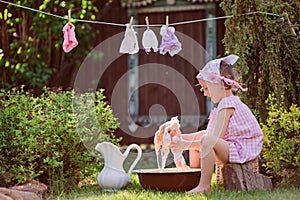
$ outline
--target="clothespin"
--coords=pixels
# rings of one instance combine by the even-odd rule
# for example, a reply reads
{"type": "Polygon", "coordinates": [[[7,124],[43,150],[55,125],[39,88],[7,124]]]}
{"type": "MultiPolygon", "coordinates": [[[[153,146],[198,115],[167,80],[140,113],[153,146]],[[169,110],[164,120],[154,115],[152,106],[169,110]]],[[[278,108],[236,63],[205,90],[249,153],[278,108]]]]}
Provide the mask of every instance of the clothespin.
{"type": "Polygon", "coordinates": [[[129,24],[129,28],[131,28],[133,23],[133,16],[131,16],[129,24]]]}
{"type": "Polygon", "coordinates": [[[145,19],[147,27],[147,29],[151,28],[149,26],[149,20],[147,15],[145,18],[145,19]]]}
{"type": "Polygon", "coordinates": [[[293,35],[296,36],[296,33],[290,20],[287,13],[285,11],[284,15],[285,14],[287,18],[287,22],[290,29],[293,35]]]}
{"type": "Polygon", "coordinates": [[[166,30],[168,30],[169,22],[169,16],[167,14],[166,19],[166,30]]]}
{"type": "Polygon", "coordinates": [[[71,23],[71,9],[69,9],[68,12],[68,23],[71,23]]]}

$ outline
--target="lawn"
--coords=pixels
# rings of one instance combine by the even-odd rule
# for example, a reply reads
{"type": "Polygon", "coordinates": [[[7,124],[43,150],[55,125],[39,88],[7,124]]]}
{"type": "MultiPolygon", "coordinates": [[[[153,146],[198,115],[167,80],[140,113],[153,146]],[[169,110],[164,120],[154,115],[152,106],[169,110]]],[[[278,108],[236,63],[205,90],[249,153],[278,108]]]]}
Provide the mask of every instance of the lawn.
{"type": "MultiPolygon", "coordinates": [[[[266,200],[276,200],[280,199],[289,200],[300,200],[300,188],[277,188],[271,191],[262,191],[240,192],[235,192],[225,191],[222,185],[217,185],[215,182],[215,173],[213,176],[212,188],[212,192],[208,194],[202,195],[201,194],[195,195],[188,195],[183,192],[163,192],[143,189],[139,183],[138,178],[136,174],[131,174],[132,183],[126,187],[121,189],[117,192],[106,192],[102,191],[100,187],[96,183],[92,183],[91,185],[78,188],[74,190],[69,193],[64,193],[58,196],[51,196],[46,200],[171,200],[201,200],[214,199],[221,200],[225,199],[232,200],[255,200],[259,199],[266,200]]],[[[136,167],[137,169],[148,168],[156,168],[157,166],[156,159],[150,156],[143,156],[136,167]]],[[[126,172],[131,164],[136,156],[130,153],[124,163],[124,168],[126,172]]],[[[168,167],[172,167],[171,165],[168,167]]]]}
{"type": "Polygon", "coordinates": [[[212,186],[212,192],[204,195],[200,194],[196,195],[188,195],[182,192],[163,192],[143,189],[140,185],[137,176],[133,174],[132,176],[131,174],[132,184],[122,189],[117,192],[106,192],[102,191],[100,187],[96,184],[79,188],[67,194],[62,194],[58,196],[51,196],[46,199],[49,200],[113,200],[158,200],[170,200],[168,199],[177,200],[177,199],[184,200],[203,200],[212,199],[245,200],[261,199],[264,200],[276,200],[280,199],[289,200],[296,200],[300,199],[300,189],[294,188],[277,188],[271,191],[262,191],[240,192],[232,192],[226,191],[220,186],[213,183],[212,186]]]}

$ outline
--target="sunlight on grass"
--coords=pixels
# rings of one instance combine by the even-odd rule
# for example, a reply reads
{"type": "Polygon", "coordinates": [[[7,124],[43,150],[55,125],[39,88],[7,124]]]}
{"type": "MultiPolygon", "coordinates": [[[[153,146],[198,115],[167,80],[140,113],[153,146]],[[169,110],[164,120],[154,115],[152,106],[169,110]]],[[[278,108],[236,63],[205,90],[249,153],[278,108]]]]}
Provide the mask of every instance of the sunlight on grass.
{"type": "Polygon", "coordinates": [[[240,192],[235,192],[225,191],[223,187],[214,183],[212,185],[212,192],[208,194],[204,195],[200,194],[194,195],[188,195],[183,192],[163,192],[150,190],[146,190],[141,187],[138,179],[136,175],[131,175],[132,183],[126,187],[116,192],[106,192],[102,191],[98,185],[93,185],[87,186],[74,190],[68,194],[62,194],[56,197],[52,196],[47,199],[48,200],[111,200],[158,200],[170,200],[168,199],[177,200],[208,200],[212,199],[233,200],[251,200],[255,199],[268,200],[276,200],[280,199],[291,200],[298,200],[300,196],[300,190],[295,188],[283,189],[275,189],[271,191],[262,191],[240,192]]]}

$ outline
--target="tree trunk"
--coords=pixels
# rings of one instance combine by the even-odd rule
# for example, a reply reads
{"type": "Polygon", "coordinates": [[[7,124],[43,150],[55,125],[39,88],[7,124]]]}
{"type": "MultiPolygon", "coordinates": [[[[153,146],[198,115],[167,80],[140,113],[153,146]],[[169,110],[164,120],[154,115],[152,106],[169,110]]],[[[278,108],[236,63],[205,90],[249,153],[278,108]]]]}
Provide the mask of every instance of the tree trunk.
{"type": "Polygon", "coordinates": [[[243,164],[227,164],[222,168],[222,172],[224,181],[224,185],[226,190],[237,191],[244,190],[242,191],[259,190],[271,190],[272,188],[272,183],[270,178],[261,174],[253,172],[252,167],[252,163],[251,161],[243,164]]]}

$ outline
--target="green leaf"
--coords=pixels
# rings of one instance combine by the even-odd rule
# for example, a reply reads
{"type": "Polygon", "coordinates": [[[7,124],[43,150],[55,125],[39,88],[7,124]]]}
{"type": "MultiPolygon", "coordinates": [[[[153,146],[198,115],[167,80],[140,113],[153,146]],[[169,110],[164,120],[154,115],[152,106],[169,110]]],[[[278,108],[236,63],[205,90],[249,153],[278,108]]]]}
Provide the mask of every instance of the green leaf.
{"type": "Polygon", "coordinates": [[[5,66],[5,67],[9,67],[10,66],[10,62],[7,60],[6,59],[5,66]]]}

